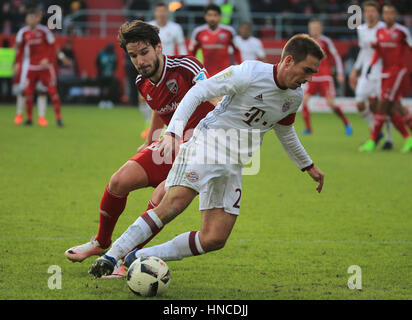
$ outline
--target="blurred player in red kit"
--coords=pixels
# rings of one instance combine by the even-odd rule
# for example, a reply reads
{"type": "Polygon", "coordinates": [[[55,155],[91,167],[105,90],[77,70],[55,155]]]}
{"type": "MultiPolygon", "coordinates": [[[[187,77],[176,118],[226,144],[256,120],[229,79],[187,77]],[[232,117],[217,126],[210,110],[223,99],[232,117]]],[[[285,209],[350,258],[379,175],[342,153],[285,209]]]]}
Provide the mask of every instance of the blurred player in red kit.
{"type": "MultiPolygon", "coordinates": [[[[120,28],[118,39],[121,47],[126,51],[139,74],[136,80],[137,88],[152,110],[152,119],[146,141],[138,150],[137,154],[126,162],[111,178],[103,193],[100,204],[100,218],[98,234],[87,243],[69,249],[64,253],[68,259],[74,262],[80,262],[92,255],[102,254],[110,246],[112,233],[119,217],[124,211],[129,193],[134,190],[149,187],[156,188],[147,209],[154,208],[160,201],[164,194],[164,182],[173,163],[157,161],[163,159],[157,150],[157,140],[164,125],[168,125],[176,109],[188,90],[198,82],[207,79],[207,73],[203,66],[196,58],[189,56],[167,56],[162,53],[162,46],[159,36],[159,28],[138,20],[124,23],[120,28]]],[[[201,119],[214,109],[214,105],[207,101],[198,105],[197,109],[185,127],[184,142],[190,138],[193,130],[201,119]]],[[[145,213],[137,221],[137,225],[133,224],[130,228],[139,228],[151,235],[150,240],[162,229],[157,218],[145,213]]]]}
{"type": "Polygon", "coordinates": [[[231,65],[231,55],[228,48],[233,47],[233,58],[238,65],[242,62],[241,53],[238,47],[234,43],[234,39],[236,35],[235,30],[230,26],[220,24],[221,15],[221,11],[219,6],[210,3],[205,9],[205,17],[206,24],[200,26],[194,29],[189,45],[189,54],[195,56],[198,49],[202,49],[204,65],[211,77],[231,65]]]}
{"type": "Polygon", "coordinates": [[[302,133],[306,135],[312,133],[312,129],[310,119],[310,112],[308,106],[308,102],[311,96],[318,93],[327,100],[327,104],[342,121],[345,127],[345,134],[351,136],[353,131],[350,123],[342,111],[340,107],[335,104],[334,100],[336,96],[331,67],[333,63],[336,65],[337,79],[339,83],[343,84],[345,80],[342,61],[331,39],[322,34],[322,23],[317,19],[310,19],[308,27],[310,36],[315,39],[324,51],[327,57],[321,61],[319,72],[313,76],[312,82],[306,84],[302,106],[302,115],[306,128],[302,133]],[[332,62],[332,57],[335,62],[332,62]]]}
{"type": "Polygon", "coordinates": [[[375,51],[367,71],[367,76],[370,75],[372,67],[381,59],[382,63],[381,95],[374,118],[374,125],[372,129],[370,138],[361,146],[359,150],[369,152],[374,150],[383,125],[388,115],[392,122],[404,138],[405,142],[401,152],[405,153],[412,150],[412,138],[406,129],[404,120],[402,115],[406,116],[405,109],[399,104],[403,94],[401,85],[404,78],[407,74],[407,69],[405,61],[405,54],[412,44],[412,40],[408,28],[396,22],[397,12],[396,8],[390,4],[384,4],[382,11],[382,16],[386,25],[377,31],[377,41],[375,45],[375,51]]]}
{"type": "Polygon", "coordinates": [[[17,52],[16,61],[22,61],[23,57],[27,56],[29,60],[28,70],[26,77],[26,86],[24,92],[26,103],[27,119],[25,125],[32,125],[32,119],[33,99],[37,83],[40,82],[46,87],[52,103],[56,117],[58,126],[63,126],[61,118],[61,102],[57,91],[56,82],[56,75],[54,65],[56,52],[55,45],[55,39],[52,33],[47,27],[40,24],[41,15],[41,11],[37,9],[30,9],[27,14],[27,19],[28,25],[20,29],[16,37],[16,42],[17,52]]]}

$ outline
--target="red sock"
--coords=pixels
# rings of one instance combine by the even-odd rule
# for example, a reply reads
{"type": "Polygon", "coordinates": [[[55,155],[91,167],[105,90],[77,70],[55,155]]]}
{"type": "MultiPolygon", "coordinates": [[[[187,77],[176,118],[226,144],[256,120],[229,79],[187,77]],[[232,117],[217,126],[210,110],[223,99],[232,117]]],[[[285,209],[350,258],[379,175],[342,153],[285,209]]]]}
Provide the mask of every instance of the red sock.
{"type": "Polygon", "coordinates": [[[410,135],[406,129],[402,116],[398,113],[396,113],[391,117],[391,121],[400,132],[404,138],[406,138],[410,137],[410,135]]]}
{"type": "Polygon", "coordinates": [[[58,94],[56,93],[52,95],[51,100],[55,114],[57,120],[61,120],[61,102],[58,94]]]}
{"type": "Polygon", "coordinates": [[[127,196],[121,197],[114,195],[110,191],[107,185],[101,199],[100,208],[99,230],[96,239],[98,241],[102,248],[106,248],[110,245],[111,241],[111,237],[115,226],[119,217],[124,210],[126,205],[127,200],[127,196]]]}
{"type": "Polygon", "coordinates": [[[376,141],[382,129],[382,127],[386,120],[386,115],[384,114],[383,114],[378,113],[374,114],[374,123],[373,127],[371,131],[371,140],[376,141]]]}
{"type": "Polygon", "coordinates": [[[34,100],[32,95],[27,95],[26,98],[26,106],[27,118],[28,120],[32,120],[32,112],[33,108],[34,100]]]}
{"type": "Polygon", "coordinates": [[[308,129],[309,131],[313,130],[311,128],[310,116],[310,112],[309,109],[307,105],[303,105],[302,108],[302,116],[307,130],[308,129]]]}
{"type": "Polygon", "coordinates": [[[341,119],[344,123],[345,126],[349,124],[349,122],[345,115],[344,114],[339,106],[335,106],[333,109],[336,115],[341,118],[341,119]]]}

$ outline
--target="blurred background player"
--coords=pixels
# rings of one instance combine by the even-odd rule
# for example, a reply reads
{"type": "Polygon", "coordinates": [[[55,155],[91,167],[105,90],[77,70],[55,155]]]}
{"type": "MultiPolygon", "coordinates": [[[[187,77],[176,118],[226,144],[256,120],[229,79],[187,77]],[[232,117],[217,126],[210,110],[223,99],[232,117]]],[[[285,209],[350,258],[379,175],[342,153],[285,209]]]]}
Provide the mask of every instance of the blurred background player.
{"type": "Polygon", "coordinates": [[[221,10],[219,6],[210,3],[205,9],[205,14],[204,18],[207,23],[194,29],[189,45],[189,54],[195,57],[198,49],[202,50],[204,65],[210,76],[214,75],[228,67],[232,64],[232,58],[229,52],[229,47],[232,47],[233,51],[233,59],[239,65],[242,61],[241,54],[239,48],[234,43],[234,39],[236,35],[235,30],[230,26],[220,24],[221,14],[221,10]]]}
{"type": "Polygon", "coordinates": [[[239,49],[241,53],[242,61],[249,60],[259,60],[265,63],[266,59],[265,51],[261,40],[253,36],[252,35],[252,25],[248,22],[243,22],[239,28],[239,35],[236,35],[234,42],[239,49]]]}
{"type": "Polygon", "coordinates": [[[40,24],[42,15],[40,9],[30,9],[27,14],[26,20],[28,25],[24,27],[18,32],[16,38],[17,56],[16,60],[20,62],[20,58],[27,54],[29,61],[26,78],[26,84],[24,92],[26,104],[27,119],[25,125],[32,125],[32,112],[34,95],[37,83],[40,82],[46,87],[52,103],[56,117],[58,126],[62,127],[63,125],[61,118],[61,104],[56,85],[56,75],[54,65],[56,53],[55,46],[55,38],[48,28],[40,24]]]}
{"type": "MultiPolygon", "coordinates": [[[[371,131],[374,124],[374,117],[373,115],[376,111],[378,99],[380,92],[382,64],[380,60],[374,65],[368,78],[365,76],[374,52],[374,48],[372,46],[377,40],[376,36],[377,30],[385,26],[385,23],[379,20],[379,9],[376,1],[367,1],[362,4],[365,23],[357,28],[358,43],[360,48],[357,58],[349,78],[349,84],[355,91],[356,106],[360,114],[367,124],[371,131]],[[360,74],[358,79],[359,70],[360,74]]],[[[387,120],[387,132],[386,141],[382,149],[389,150],[393,148],[392,126],[391,122],[387,120]]],[[[381,132],[378,139],[384,135],[381,132]]]]}
{"type": "Polygon", "coordinates": [[[183,31],[180,25],[172,21],[168,20],[168,8],[166,4],[162,2],[156,4],[155,8],[154,13],[155,20],[150,21],[149,23],[158,27],[160,31],[159,36],[161,40],[163,49],[163,53],[166,55],[187,55],[187,49],[185,44],[185,40],[184,36],[183,31]]]}
{"type": "MultiPolygon", "coordinates": [[[[158,2],[155,7],[154,14],[155,20],[149,21],[149,23],[158,27],[160,31],[159,36],[161,40],[163,49],[163,53],[166,55],[187,55],[187,50],[185,42],[185,38],[182,29],[180,25],[168,19],[168,8],[166,4],[162,2],[158,2]]],[[[142,139],[146,139],[149,128],[151,117],[151,110],[141,95],[139,95],[139,107],[145,119],[146,123],[146,128],[141,134],[142,139]]]]}
{"type": "Polygon", "coordinates": [[[374,118],[374,125],[371,131],[370,139],[365,142],[358,150],[363,151],[370,152],[374,150],[383,125],[388,116],[404,138],[405,142],[401,152],[405,153],[412,150],[412,139],[405,126],[404,120],[401,114],[406,116],[405,112],[400,103],[403,94],[402,89],[402,82],[407,73],[407,69],[405,59],[405,54],[412,44],[412,40],[408,28],[396,22],[397,12],[396,8],[390,4],[384,4],[382,11],[382,16],[385,23],[385,26],[377,31],[377,40],[374,53],[367,70],[366,75],[367,79],[371,74],[373,66],[381,59],[382,63],[381,95],[374,118]]]}
{"type": "Polygon", "coordinates": [[[327,104],[342,121],[345,127],[345,132],[348,136],[352,135],[353,130],[349,121],[344,114],[339,106],[335,105],[334,99],[336,94],[335,89],[331,66],[333,62],[331,58],[333,58],[336,67],[337,79],[340,84],[344,84],[345,80],[342,61],[331,39],[322,34],[322,23],[317,19],[315,18],[310,20],[308,25],[309,31],[309,35],[317,41],[324,51],[327,57],[321,61],[319,72],[313,76],[312,82],[306,84],[302,108],[302,115],[306,128],[302,133],[305,135],[313,133],[310,120],[310,112],[308,106],[308,102],[311,96],[319,93],[322,97],[326,98],[327,104]]]}
{"type": "MultiPolygon", "coordinates": [[[[15,50],[18,52],[14,66],[13,89],[14,93],[16,96],[16,114],[14,122],[17,126],[23,123],[23,110],[25,109],[26,103],[24,92],[27,85],[26,79],[30,61],[29,52],[18,51],[18,41],[16,41],[15,50]]],[[[38,116],[37,123],[41,126],[47,126],[48,124],[45,116],[47,107],[47,88],[40,82],[36,84],[38,116]]],[[[36,19],[39,23],[41,19],[41,15],[39,11],[39,15],[26,15],[25,20],[26,26],[18,30],[17,35],[18,33],[17,39],[19,39],[19,35],[27,29],[27,27],[34,24],[34,19],[36,19]]]]}

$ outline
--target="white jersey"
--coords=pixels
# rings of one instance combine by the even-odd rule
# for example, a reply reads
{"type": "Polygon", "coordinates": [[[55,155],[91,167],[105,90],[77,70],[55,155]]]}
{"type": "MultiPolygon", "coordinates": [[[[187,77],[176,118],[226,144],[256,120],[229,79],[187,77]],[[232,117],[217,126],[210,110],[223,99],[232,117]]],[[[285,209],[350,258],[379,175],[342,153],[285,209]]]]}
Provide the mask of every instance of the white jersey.
{"type": "MultiPolygon", "coordinates": [[[[381,28],[385,27],[385,22],[379,21],[373,28],[369,28],[366,23],[363,24],[357,28],[358,40],[359,45],[360,49],[357,59],[354,66],[356,69],[361,70],[361,77],[365,77],[368,68],[372,59],[375,50],[372,48],[371,43],[377,43],[377,30],[381,28]]],[[[372,68],[369,79],[379,79],[381,75],[382,66],[382,62],[378,61],[372,68]]]]}
{"type": "Polygon", "coordinates": [[[178,47],[178,55],[187,55],[187,49],[185,44],[185,40],[184,36],[183,31],[180,25],[172,21],[168,21],[166,25],[161,27],[157,24],[155,20],[149,22],[149,23],[160,28],[159,36],[162,43],[163,51],[164,55],[175,55],[175,45],[179,46],[178,47]]]}
{"type": "MultiPolygon", "coordinates": [[[[208,113],[206,117],[200,121],[193,135],[194,139],[217,130],[232,131],[238,132],[239,140],[239,153],[240,159],[245,159],[259,148],[265,133],[270,130],[274,130],[286,152],[300,169],[310,166],[312,162],[301,145],[292,126],[296,112],[300,106],[303,98],[303,91],[300,87],[295,90],[280,88],[277,82],[277,66],[257,61],[247,61],[239,65],[229,67],[211,78],[196,84],[185,96],[176,110],[168,127],[167,131],[182,137],[184,126],[198,105],[203,101],[207,101],[214,97],[224,96],[215,109],[208,113]],[[250,144],[251,135],[255,143],[250,144]],[[254,140],[257,132],[258,141],[254,140]],[[246,141],[241,141],[243,136],[246,141]],[[249,135],[245,136],[246,131],[249,135]]],[[[218,145],[223,150],[226,147],[218,145]]],[[[225,143],[221,138],[219,142],[225,143]]],[[[246,163],[241,160],[242,164],[246,163]]]]}
{"type": "Polygon", "coordinates": [[[265,53],[261,40],[255,37],[251,36],[247,39],[246,40],[242,38],[242,37],[238,35],[234,38],[234,42],[240,50],[241,51],[242,61],[250,60],[254,60],[261,59],[265,58],[265,53]]]}

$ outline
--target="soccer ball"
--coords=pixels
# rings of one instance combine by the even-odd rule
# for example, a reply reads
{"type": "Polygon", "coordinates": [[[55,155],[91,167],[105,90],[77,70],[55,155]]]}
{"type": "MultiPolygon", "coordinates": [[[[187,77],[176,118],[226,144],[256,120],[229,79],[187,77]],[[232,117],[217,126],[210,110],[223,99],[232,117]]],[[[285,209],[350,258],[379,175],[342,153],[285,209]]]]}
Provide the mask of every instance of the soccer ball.
{"type": "Polygon", "coordinates": [[[166,263],[158,257],[151,256],[149,257],[140,257],[133,262],[130,266],[127,273],[127,284],[131,291],[137,295],[146,296],[154,296],[163,294],[168,288],[170,281],[170,274],[169,269],[166,263]]]}

